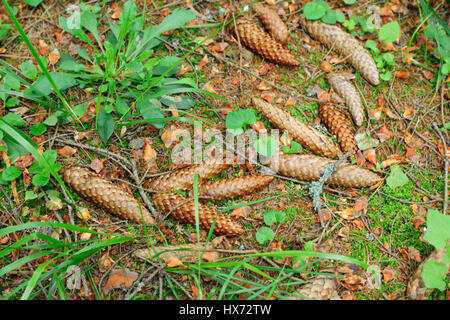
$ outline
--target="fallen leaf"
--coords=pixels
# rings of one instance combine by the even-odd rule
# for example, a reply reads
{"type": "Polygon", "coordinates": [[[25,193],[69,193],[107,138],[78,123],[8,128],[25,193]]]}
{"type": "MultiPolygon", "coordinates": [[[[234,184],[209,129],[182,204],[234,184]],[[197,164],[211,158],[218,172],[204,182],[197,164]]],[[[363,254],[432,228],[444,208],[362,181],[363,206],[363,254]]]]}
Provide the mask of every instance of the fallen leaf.
{"type": "Polygon", "coordinates": [[[357,290],[362,286],[364,282],[362,278],[356,275],[352,275],[345,277],[342,284],[346,289],[353,291],[357,290]]]}
{"type": "Polygon", "coordinates": [[[380,107],[376,109],[370,109],[368,115],[369,113],[369,118],[370,118],[374,120],[379,120],[381,116],[383,109],[383,107],[380,107]]]}
{"type": "Polygon", "coordinates": [[[379,107],[384,107],[384,106],[386,103],[386,101],[383,95],[380,94],[378,97],[377,102],[379,107]]]}
{"type": "Polygon", "coordinates": [[[221,42],[217,44],[215,44],[215,45],[211,47],[211,51],[214,52],[224,52],[224,51],[229,45],[229,44],[225,42],[221,42]]]}
{"type": "Polygon", "coordinates": [[[116,270],[112,270],[109,276],[108,280],[103,289],[106,292],[111,290],[114,289],[122,287],[128,288],[137,280],[139,275],[138,273],[133,271],[129,271],[128,269],[114,269],[116,270]]]}
{"type": "Polygon", "coordinates": [[[57,153],[59,155],[63,157],[70,157],[77,152],[77,149],[73,148],[69,146],[64,146],[64,147],[58,150],[57,153]]]}
{"type": "Polygon", "coordinates": [[[263,95],[260,97],[269,103],[272,104],[273,98],[273,96],[269,94],[267,95],[263,95]]]}
{"type": "Polygon", "coordinates": [[[341,217],[344,219],[349,220],[353,218],[353,212],[351,208],[347,208],[343,211],[336,212],[339,214],[340,218],[341,217]]]}
{"type": "Polygon", "coordinates": [[[383,107],[383,112],[385,112],[387,116],[391,119],[393,119],[397,120],[401,119],[400,117],[393,113],[391,109],[386,107],[383,107]]]}
{"type": "Polygon", "coordinates": [[[382,271],[383,277],[383,283],[385,283],[385,284],[390,281],[394,279],[395,278],[394,273],[394,269],[391,267],[387,267],[382,271]]]}
{"type": "Polygon", "coordinates": [[[208,55],[204,55],[202,59],[199,62],[198,68],[201,70],[209,61],[208,59],[208,55]]]}
{"type": "Polygon", "coordinates": [[[113,13],[111,16],[111,18],[116,20],[119,19],[122,11],[122,10],[121,6],[120,8],[117,8],[113,13]]]}
{"type": "Polygon", "coordinates": [[[27,168],[28,168],[33,164],[35,159],[34,158],[31,154],[32,153],[28,153],[26,154],[21,156],[15,159],[12,163],[14,165],[20,170],[23,171],[27,168]]]}
{"type": "Polygon", "coordinates": [[[191,283],[192,296],[194,299],[198,299],[199,294],[199,290],[198,287],[192,284],[191,283]]]}
{"type": "Polygon", "coordinates": [[[405,146],[406,152],[405,156],[406,158],[416,162],[419,160],[419,155],[417,153],[414,149],[407,146],[405,146]]]}
{"type": "Polygon", "coordinates": [[[376,152],[374,148],[371,148],[364,151],[363,154],[365,158],[366,159],[373,164],[376,165],[376,152]]]}
{"type": "Polygon", "coordinates": [[[329,93],[327,91],[320,88],[317,88],[317,98],[320,100],[328,100],[329,98],[329,93]]]}
{"type": "Polygon", "coordinates": [[[401,161],[397,159],[386,159],[388,160],[384,160],[381,164],[381,165],[383,168],[387,168],[393,165],[394,164],[400,163],[401,161]]]}
{"type": "Polygon", "coordinates": [[[395,72],[395,77],[400,79],[404,79],[409,78],[409,73],[407,72],[395,72]]]}
{"type": "Polygon", "coordinates": [[[256,121],[254,124],[250,125],[251,128],[260,133],[262,132],[266,132],[268,130],[265,127],[264,122],[260,121],[256,121]]]}
{"type": "Polygon", "coordinates": [[[262,81],[257,85],[256,89],[260,90],[261,91],[271,90],[273,88],[265,82],[263,81],[262,81]]]}
{"type": "Polygon", "coordinates": [[[363,230],[364,228],[363,222],[360,220],[354,220],[350,222],[352,226],[358,229],[363,230]]]}
{"type": "Polygon", "coordinates": [[[106,253],[101,256],[98,260],[98,264],[100,267],[100,269],[106,270],[110,269],[114,262],[115,262],[109,255],[109,251],[106,252],[106,253]]]}
{"type": "Polygon", "coordinates": [[[49,62],[54,65],[58,62],[61,57],[59,52],[56,48],[50,52],[48,58],[49,58],[49,62]]]}
{"type": "Polygon", "coordinates": [[[244,207],[237,208],[232,211],[229,216],[232,217],[236,218],[243,217],[248,217],[249,211],[250,213],[250,208],[248,206],[244,206],[244,207]]]}
{"type": "Polygon", "coordinates": [[[358,198],[355,202],[355,203],[352,209],[354,213],[358,212],[362,212],[360,211],[366,212],[366,210],[368,206],[368,202],[367,198],[358,198]]]}
{"type": "Polygon", "coordinates": [[[427,70],[423,70],[422,73],[425,79],[429,80],[433,79],[435,75],[434,73],[427,70]]]}
{"type": "Polygon", "coordinates": [[[232,79],[231,84],[234,85],[240,85],[241,81],[240,83],[240,78],[236,76],[232,79]]]}
{"type": "Polygon", "coordinates": [[[214,88],[209,82],[208,82],[204,84],[203,89],[209,92],[216,94],[218,94],[218,93],[214,88]]]}
{"type": "MultiPolygon", "coordinates": [[[[328,209],[325,208],[320,210],[320,215],[322,216],[323,222],[326,222],[330,220],[331,218],[331,213],[329,209],[328,209]]],[[[316,220],[319,224],[320,220],[320,216],[318,214],[316,220]]]]}
{"type": "Polygon", "coordinates": [[[157,155],[156,151],[153,148],[148,140],[149,139],[145,139],[145,145],[144,145],[142,158],[145,162],[149,162],[154,159],[155,159],[157,155]]]}
{"type": "Polygon", "coordinates": [[[216,251],[208,251],[203,254],[202,259],[203,259],[208,262],[211,262],[217,260],[219,257],[219,253],[216,251]]]}
{"type": "Polygon", "coordinates": [[[383,142],[391,138],[392,134],[386,127],[384,124],[377,133],[377,135],[380,141],[383,142]]]}
{"type": "Polygon", "coordinates": [[[44,42],[46,41],[40,40],[39,39],[38,49],[39,53],[43,56],[48,56],[50,51],[50,47],[44,42]]]}
{"type": "Polygon", "coordinates": [[[105,159],[101,159],[101,160],[97,158],[94,158],[89,166],[92,170],[93,170],[98,174],[103,169],[104,165],[104,163],[105,159]]]}
{"type": "Polygon", "coordinates": [[[327,61],[323,61],[320,66],[322,70],[323,71],[328,73],[332,72],[332,68],[330,63],[327,61]]]}
{"type": "Polygon", "coordinates": [[[404,107],[403,117],[408,119],[411,118],[414,113],[414,108],[406,107],[404,107]]]}
{"type": "Polygon", "coordinates": [[[172,10],[168,8],[164,8],[159,12],[165,17],[166,17],[173,12],[172,11],[172,10]]]}
{"type": "Polygon", "coordinates": [[[413,260],[417,262],[421,262],[422,261],[419,250],[418,250],[415,248],[410,246],[409,248],[408,246],[408,255],[409,259],[413,260]]]}
{"type": "Polygon", "coordinates": [[[416,231],[418,230],[420,226],[426,223],[426,219],[424,217],[420,216],[417,216],[413,218],[413,222],[414,228],[416,231]]]}
{"type": "Polygon", "coordinates": [[[265,63],[261,66],[262,67],[256,70],[260,76],[263,76],[267,74],[271,68],[270,67],[267,63],[265,63]]]}
{"type": "Polygon", "coordinates": [[[79,240],[82,241],[87,241],[91,238],[92,234],[93,233],[86,232],[84,232],[80,234],[79,240]]]}
{"type": "Polygon", "coordinates": [[[409,259],[409,257],[406,249],[404,248],[398,248],[399,253],[401,254],[403,259],[406,261],[410,260],[409,259]]]}
{"type": "Polygon", "coordinates": [[[174,256],[172,256],[166,263],[167,266],[172,267],[180,266],[184,266],[183,262],[181,260],[174,256]]]}

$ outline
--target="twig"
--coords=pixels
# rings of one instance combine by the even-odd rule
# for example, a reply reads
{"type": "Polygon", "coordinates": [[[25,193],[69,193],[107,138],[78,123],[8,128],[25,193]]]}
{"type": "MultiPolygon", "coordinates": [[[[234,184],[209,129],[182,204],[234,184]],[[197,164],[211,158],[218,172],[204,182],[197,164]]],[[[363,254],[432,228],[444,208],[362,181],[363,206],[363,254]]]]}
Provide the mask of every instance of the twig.
{"type": "Polygon", "coordinates": [[[444,149],[444,156],[445,176],[444,194],[443,205],[443,210],[444,214],[447,214],[448,193],[448,170],[450,158],[447,155],[447,147],[446,142],[437,124],[438,123],[433,122],[432,125],[435,130],[436,130],[442,141],[444,149]]]}

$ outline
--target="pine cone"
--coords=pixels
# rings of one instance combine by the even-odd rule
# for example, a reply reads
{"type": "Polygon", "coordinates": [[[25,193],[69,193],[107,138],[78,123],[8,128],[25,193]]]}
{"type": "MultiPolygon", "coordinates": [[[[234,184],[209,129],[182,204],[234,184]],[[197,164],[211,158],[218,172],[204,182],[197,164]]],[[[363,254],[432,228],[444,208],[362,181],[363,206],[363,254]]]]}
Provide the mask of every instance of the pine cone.
{"type": "Polygon", "coordinates": [[[315,280],[304,285],[298,292],[306,297],[306,298],[316,300],[329,300],[337,288],[337,282],[336,278],[330,277],[319,276],[315,280]]]}
{"type": "Polygon", "coordinates": [[[318,110],[320,118],[327,128],[336,136],[341,148],[344,153],[356,147],[356,142],[354,136],[354,132],[351,121],[344,112],[332,104],[330,103],[326,103],[320,105],[318,110]]]}
{"type": "Polygon", "coordinates": [[[270,183],[275,177],[268,175],[264,175],[262,176],[249,176],[237,177],[229,179],[222,179],[215,181],[208,181],[202,182],[199,186],[199,196],[205,196],[210,197],[214,200],[218,200],[231,199],[241,196],[245,195],[250,194],[264,187],[270,183]]]}
{"type": "MultiPolygon", "coordinates": [[[[182,222],[192,224],[190,225],[195,225],[195,209],[193,200],[186,202],[187,198],[171,193],[157,193],[153,195],[152,200],[156,207],[163,212],[167,214],[172,210],[171,215],[173,218],[182,222]]],[[[215,218],[217,217],[214,230],[215,233],[221,235],[240,235],[244,233],[244,231],[241,225],[227,216],[220,214],[219,213],[216,208],[207,206],[199,202],[199,224],[201,228],[208,230],[210,229],[215,218]]]]}
{"type": "Polygon", "coordinates": [[[330,158],[336,158],[340,152],[338,147],[330,138],[311,127],[299,121],[286,112],[272,105],[261,99],[253,97],[252,99],[254,107],[269,121],[281,129],[289,132],[293,139],[315,153],[330,158]]]}
{"type": "MultiPolygon", "coordinates": [[[[321,169],[323,169],[336,161],[311,155],[288,155],[280,153],[278,159],[278,172],[282,174],[282,175],[294,177],[301,180],[310,181],[318,181],[322,175],[321,169]]],[[[328,184],[346,187],[362,188],[371,186],[379,182],[381,178],[376,174],[369,170],[344,162],[340,165],[338,169],[326,182],[328,184]]]]}
{"type": "Polygon", "coordinates": [[[342,57],[347,59],[352,66],[361,73],[362,76],[368,80],[371,84],[375,86],[379,84],[379,76],[377,67],[371,55],[359,42],[356,38],[337,27],[323,23],[319,21],[315,21],[307,20],[302,14],[300,17],[300,23],[305,30],[314,38],[318,40],[327,47],[340,53],[342,57]]]}
{"type": "Polygon", "coordinates": [[[288,29],[277,13],[273,10],[268,7],[261,4],[257,4],[253,8],[256,14],[263,24],[265,28],[270,34],[273,38],[283,44],[287,42],[289,35],[288,29]]]}
{"type": "Polygon", "coordinates": [[[199,174],[201,179],[208,179],[214,177],[231,165],[224,162],[227,160],[222,158],[218,159],[213,158],[191,166],[148,180],[143,187],[155,191],[170,191],[176,189],[187,189],[192,186],[195,174],[199,174]]]}
{"type": "Polygon", "coordinates": [[[359,93],[349,80],[349,76],[345,74],[330,73],[327,75],[327,79],[330,85],[333,89],[340,97],[344,99],[345,103],[349,109],[354,121],[357,126],[361,126],[363,122],[364,118],[364,110],[362,102],[359,93]]]}
{"type": "Polygon", "coordinates": [[[291,66],[298,66],[299,62],[291,53],[290,51],[286,49],[263,30],[257,26],[256,26],[254,22],[246,18],[239,18],[235,20],[236,28],[234,28],[234,23],[230,23],[228,30],[232,31],[237,33],[240,40],[243,44],[269,61],[280,64],[291,66]]]}
{"type": "Polygon", "coordinates": [[[142,223],[143,219],[147,225],[153,225],[155,221],[143,204],[139,205],[139,202],[130,194],[111,182],[85,168],[74,166],[68,166],[61,169],[60,174],[65,183],[72,189],[86,199],[107,210],[113,214],[137,223],[142,223]]]}

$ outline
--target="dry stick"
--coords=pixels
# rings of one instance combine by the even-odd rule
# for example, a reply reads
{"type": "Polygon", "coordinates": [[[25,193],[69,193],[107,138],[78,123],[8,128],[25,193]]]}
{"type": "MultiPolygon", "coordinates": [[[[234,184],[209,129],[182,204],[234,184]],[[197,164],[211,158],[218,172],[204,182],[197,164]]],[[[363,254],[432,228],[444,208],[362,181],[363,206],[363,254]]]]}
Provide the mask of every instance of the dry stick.
{"type": "Polygon", "coordinates": [[[447,214],[448,194],[448,170],[450,158],[447,155],[447,149],[446,142],[438,126],[434,121],[432,125],[435,130],[436,130],[442,141],[444,149],[444,153],[445,173],[445,180],[444,191],[443,210],[443,214],[447,214]]]}

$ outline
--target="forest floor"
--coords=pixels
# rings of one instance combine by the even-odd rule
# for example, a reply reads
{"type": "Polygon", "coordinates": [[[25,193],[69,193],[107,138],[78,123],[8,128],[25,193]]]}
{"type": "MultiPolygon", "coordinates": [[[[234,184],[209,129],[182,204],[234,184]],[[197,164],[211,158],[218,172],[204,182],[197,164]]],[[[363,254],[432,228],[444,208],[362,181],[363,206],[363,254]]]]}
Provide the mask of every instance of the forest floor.
{"type": "MultiPolygon", "coordinates": [[[[382,53],[390,52],[395,60],[382,68],[392,76],[373,87],[356,72],[355,84],[362,95],[367,118],[355,133],[364,133],[378,142],[350,158],[353,163],[376,172],[383,177],[382,183],[373,188],[352,189],[329,186],[321,194],[323,225],[313,207],[307,183],[301,184],[278,177],[261,191],[235,199],[216,202],[217,209],[235,217],[245,228],[245,234],[239,237],[209,236],[206,231],[168,218],[156,225],[144,227],[111,215],[91,203],[81,199],[77,204],[85,209],[83,215],[69,207],[70,200],[55,178],[42,187],[32,184],[33,173],[28,172],[34,160],[30,153],[15,156],[2,151],[3,169],[9,159],[24,173],[13,182],[0,185],[1,194],[0,229],[34,222],[66,223],[109,234],[105,235],[54,227],[25,228],[3,235],[0,230],[0,271],[0,294],[12,300],[21,296],[20,285],[38,271],[43,275],[56,264],[66,262],[76,256],[69,265],[77,265],[82,274],[81,287],[68,286],[69,275],[65,273],[61,279],[48,278],[36,283],[31,296],[37,299],[55,298],[84,299],[263,299],[298,298],[302,288],[318,277],[331,274],[338,279],[329,298],[354,300],[394,300],[407,298],[407,285],[418,266],[434,249],[423,238],[428,209],[443,212],[448,181],[443,160],[449,151],[449,78],[437,88],[434,80],[439,64],[432,56],[433,43],[425,38],[420,28],[412,43],[408,42],[421,21],[418,8],[409,1],[366,1],[347,6],[340,1],[327,1],[331,8],[339,9],[348,17],[365,18],[370,5],[380,8],[382,22],[399,21],[402,34],[394,44],[383,46],[375,33],[355,33],[359,41],[374,40],[382,53]],[[167,258],[163,261],[139,257],[136,253],[150,246],[172,246],[172,250],[183,244],[197,245],[198,235],[201,242],[210,241],[216,249],[203,258],[203,264],[181,259],[167,258]],[[65,242],[69,249],[59,256],[51,251],[60,247],[27,249],[13,245],[35,231],[65,242]],[[329,255],[317,257],[262,255],[291,250],[315,251],[329,255]],[[268,225],[264,218],[269,209],[283,212],[284,220],[268,225]],[[264,227],[271,228],[274,236],[260,243],[255,235],[264,227]],[[363,264],[376,268],[382,282],[377,285],[363,264]],[[386,183],[386,177],[396,178],[394,168],[399,168],[404,181],[395,181],[399,186],[386,183]],[[87,250],[90,255],[82,256],[78,251],[97,242],[103,245],[87,250]],[[354,259],[346,261],[333,258],[334,254],[354,259]],[[41,256],[30,256],[43,251],[41,256]]],[[[286,67],[266,61],[240,44],[234,36],[224,30],[207,40],[183,61],[175,77],[191,79],[199,88],[226,99],[193,92],[185,94],[193,99],[194,106],[178,111],[164,112],[164,116],[200,119],[204,127],[225,131],[227,113],[239,110],[252,110],[251,97],[259,97],[287,111],[302,122],[320,125],[317,110],[320,101],[335,98],[324,77],[329,70],[355,72],[351,67],[302,30],[298,16],[305,1],[277,1],[290,33],[288,48],[300,62],[299,67],[286,67]]],[[[47,125],[44,133],[29,131],[33,124],[45,122],[54,111],[24,96],[0,107],[0,117],[12,112],[19,115],[27,124],[20,129],[31,137],[42,150],[57,150],[57,163],[85,165],[140,197],[129,171],[112,159],[111,153],[136,160],[140,178],[180,168],[171,161],[173,150],[181,141],[177,135],[177,129],[188,129],[194,137],[196,133],[191,123],[179,119],[166,121],[161,128],[145,122],[115,128],[105,145],[96,129],[96,108],[100,82],[83,88],[74,85],[62,92],[72,108],[83,104],[82,129],[75,123],[47,125]]],[[[165,34],[152,57],[183,56],[218,28],[197,26],[220,23],[230,18],[230,7],[241,9],[252,1],[146,1],[145,23],[157,24],[177,8],[194,9],[198,16],[187,26],[165,34]]],[[[35,48],[50,61],[47,70],[60,71],[59,61],[64,53],[74,56],[81,47],[91,54],[92,47],[69,34],[60,25],[60,18],[69,16],[67,9],[72,2],[49,0],[36,7],[10,2],[18,8],[16,17],[35,48]]],[[[23,61],[36,61],[14,26],[0,42],[0,60],[21,76],[23,61]]],[[[123,2],[89,1],[100,8],[98,23],[101,40],[107,37],[110,23],[117,23],[123,2]]],[[[220,174],[221,178],[256,174],[259,167],[249,162],[235,165],[220,174]]],[[[255,111],[258,122],[250,126],[257,130],[273,127],[255,111]]],[[[13,25],[5,9],[0,8],[0,23],[13,25]]],[[[434,291],[431,299],[448,299],[449,291],[434,291]]],[[[29,240],[33,245],[47,243],[47,238],[36,237],[29,240]]],[[[447,20],[445,4],[436,11],[447,20]]],[[[137,1],[138,13],[143,11],[143,1],[137,1]]],[[[357,23],[354,32],[361,30],[357,23]]]]}

